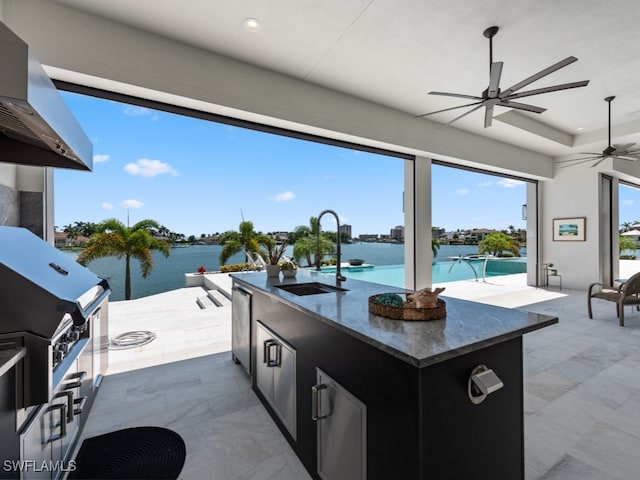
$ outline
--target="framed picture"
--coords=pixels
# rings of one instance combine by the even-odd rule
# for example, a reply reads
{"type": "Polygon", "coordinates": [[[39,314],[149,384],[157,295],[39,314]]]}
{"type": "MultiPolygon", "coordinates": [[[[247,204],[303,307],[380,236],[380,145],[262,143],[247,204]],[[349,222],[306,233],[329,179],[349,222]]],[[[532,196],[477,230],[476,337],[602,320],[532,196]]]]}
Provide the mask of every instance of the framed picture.
{"type": "Polygon", "coordinates": [[[574,218],[565,218],[553,219],[553,241],[586,241],[586,217],[576,217],[574,218]]]}

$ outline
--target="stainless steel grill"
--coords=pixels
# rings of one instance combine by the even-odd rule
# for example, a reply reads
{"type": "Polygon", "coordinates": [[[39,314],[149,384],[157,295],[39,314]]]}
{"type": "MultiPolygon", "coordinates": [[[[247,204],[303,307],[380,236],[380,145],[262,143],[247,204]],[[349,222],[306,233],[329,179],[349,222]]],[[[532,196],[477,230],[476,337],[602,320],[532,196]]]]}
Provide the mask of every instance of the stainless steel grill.
{"type": "Polygon", "coordinates": [[[27,351],[24,362],[21,406],[25,407],[48,402],[56,389],[65,378],[69,369],[93,337],[91,319],[99,315],[110,294],[108,283],[77,263],[72,256],[62,253],[27,230],[15,227],[0,227],[0,304],[2,308],[2,319],[0,323],[0,343],[15,343],[25,347],[27,351]]]}

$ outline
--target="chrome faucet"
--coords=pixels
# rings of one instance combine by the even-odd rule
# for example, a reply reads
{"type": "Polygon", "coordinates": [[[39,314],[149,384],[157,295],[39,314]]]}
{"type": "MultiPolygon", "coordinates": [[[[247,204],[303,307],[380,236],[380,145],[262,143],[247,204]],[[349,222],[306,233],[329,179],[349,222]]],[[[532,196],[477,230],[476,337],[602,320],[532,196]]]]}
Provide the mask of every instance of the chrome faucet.
{"type": "Polygon", "coordinates": [[[341,273],[341,239],[340,224],[338,215],[335,211],[327,209],[322,211],[319,215],[317,220],[318,224],[317,239],[316,268],[316,270],[320,270],[321,249],[320,244],[320,237],[321,227],[320,220],[325,213],[330,213],[335,217],[337,226],[337,231],[336,246],[337,250],[336,255],[337,256],[336,263],[336,283],[348,280],[341,273]]]}

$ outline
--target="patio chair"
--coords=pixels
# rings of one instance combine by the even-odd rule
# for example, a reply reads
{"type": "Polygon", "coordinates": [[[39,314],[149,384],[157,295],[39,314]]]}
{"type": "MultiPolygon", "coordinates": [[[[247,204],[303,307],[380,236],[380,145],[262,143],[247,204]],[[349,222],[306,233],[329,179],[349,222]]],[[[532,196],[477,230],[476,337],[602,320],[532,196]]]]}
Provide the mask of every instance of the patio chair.
{"type": "Polygon", "coordinates": [[[615,304],[620,326],[624,326],[624,306],[629,305],[640,305],[640,273],[636,273],[623,283],[618,286],[609,286],[597,282],[590,285],[588,291],[588,314],[590,319],[593,319],[591,302],[593,297],[617,303],[615,304]]]}

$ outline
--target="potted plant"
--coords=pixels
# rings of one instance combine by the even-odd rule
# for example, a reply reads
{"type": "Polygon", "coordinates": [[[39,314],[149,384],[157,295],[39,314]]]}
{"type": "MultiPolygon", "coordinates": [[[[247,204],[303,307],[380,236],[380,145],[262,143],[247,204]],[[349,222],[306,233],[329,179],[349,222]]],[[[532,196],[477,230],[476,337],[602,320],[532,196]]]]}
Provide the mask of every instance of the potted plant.
{"type": "Polygon", "coordinates": [[[199,266],[197,269],[198,274],[203,275],[205,272],[206,274],[206,268],[203,266],[199,266]]]}
{"type": "Polygon", "coordinates": [[[297,266],[294,260],[287,257],[284,258],[279,265],[284,277],[289,278],[295,277],[297,272],[297,266]]]}
{"type": "Polygon", "coordinates": [[[279,264],[288,242],[284,241],[279,244],[274,238],[265,235],[261,237],[260,244],[263,248],[262,252],[261,252],[267,263],[266,268],[268,278],[269,277],[278,277],[280,270],[280,266],[279,264]]]}

